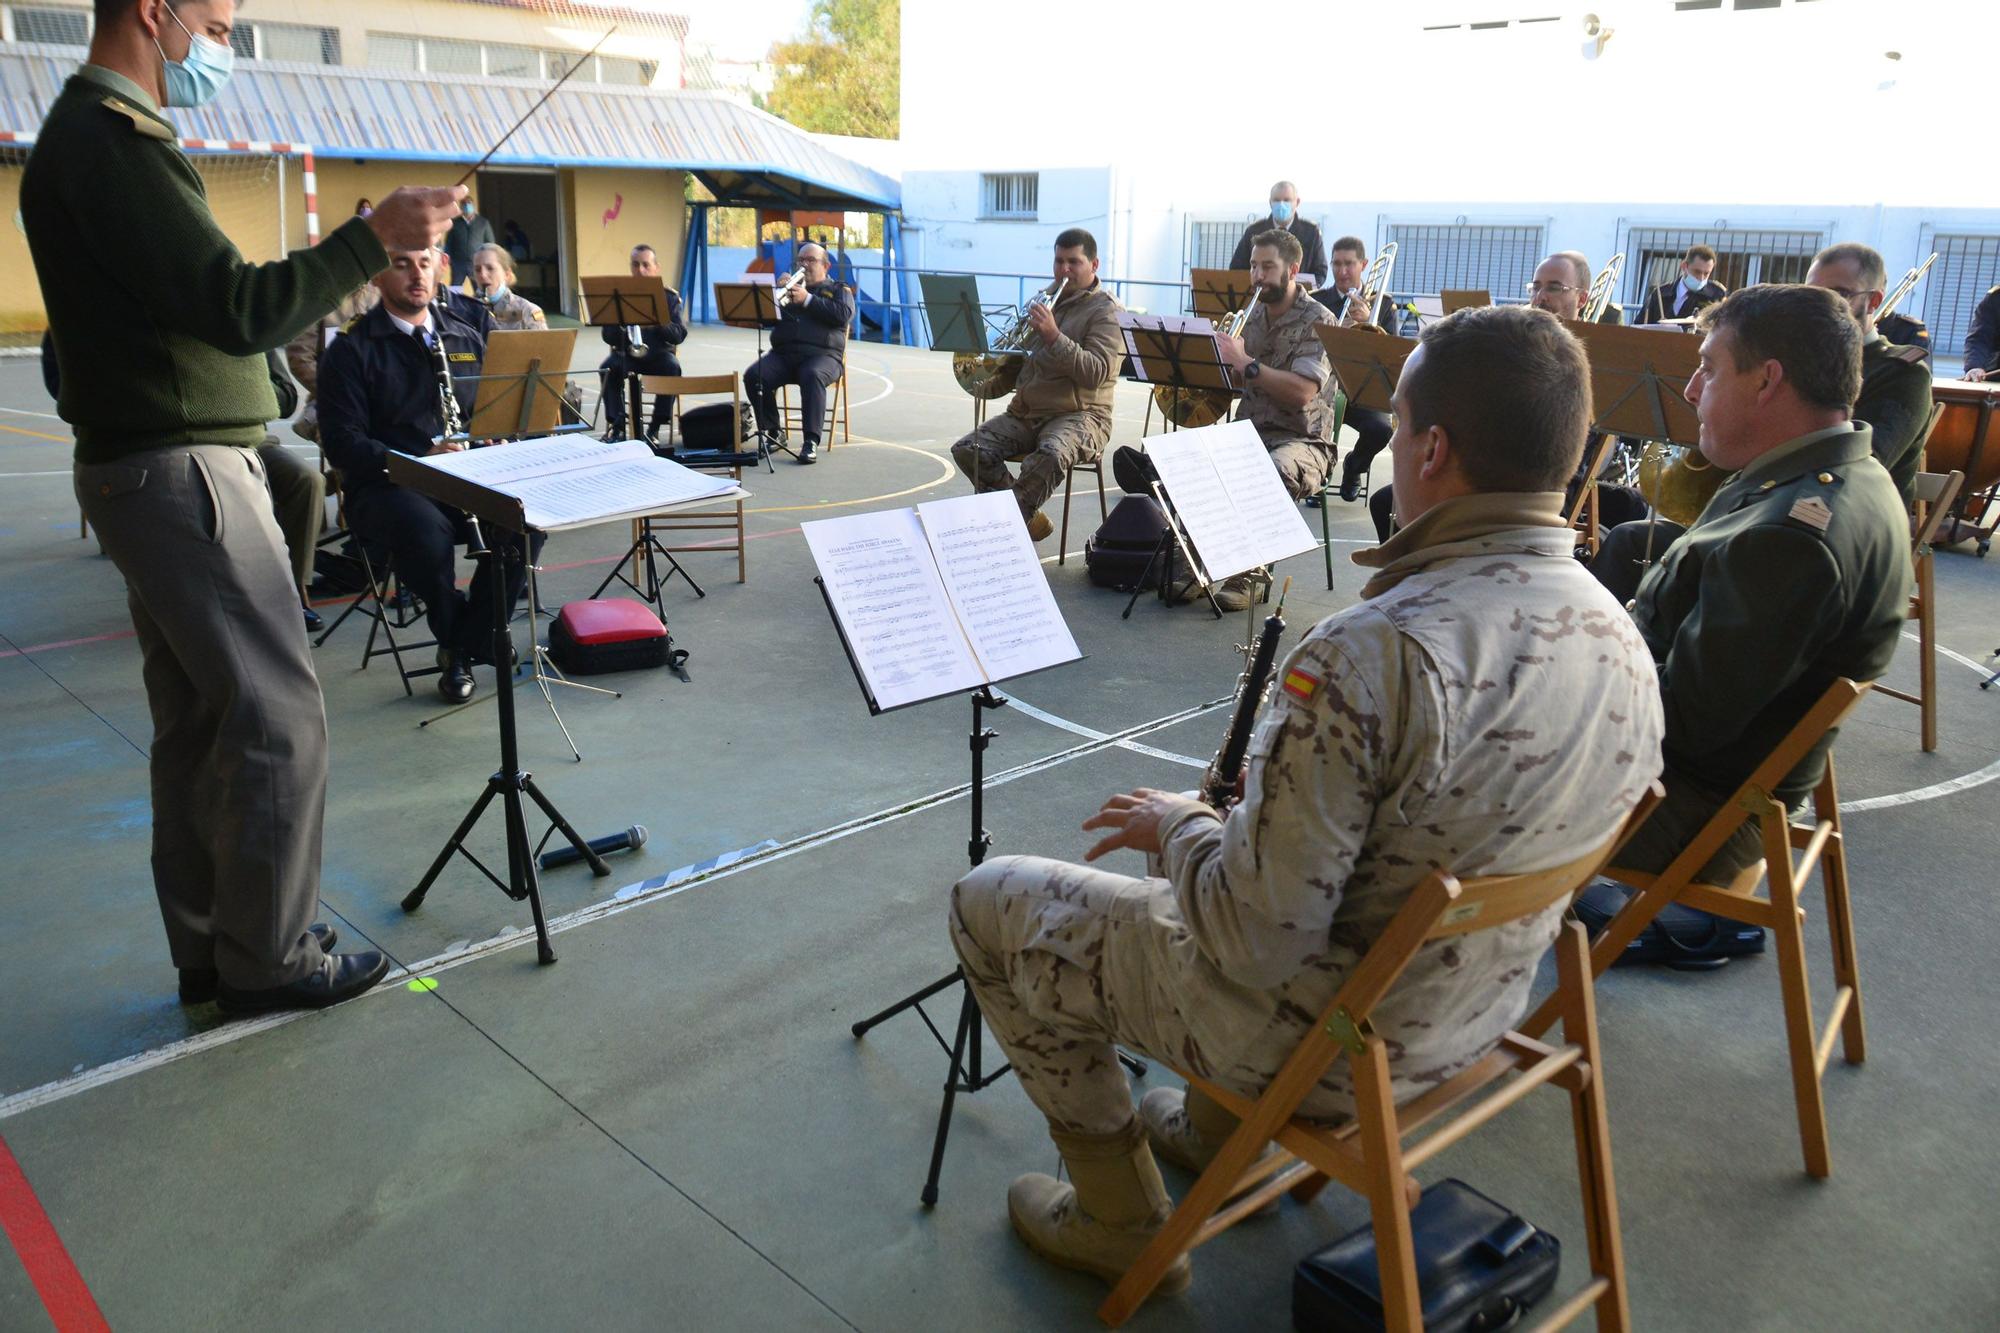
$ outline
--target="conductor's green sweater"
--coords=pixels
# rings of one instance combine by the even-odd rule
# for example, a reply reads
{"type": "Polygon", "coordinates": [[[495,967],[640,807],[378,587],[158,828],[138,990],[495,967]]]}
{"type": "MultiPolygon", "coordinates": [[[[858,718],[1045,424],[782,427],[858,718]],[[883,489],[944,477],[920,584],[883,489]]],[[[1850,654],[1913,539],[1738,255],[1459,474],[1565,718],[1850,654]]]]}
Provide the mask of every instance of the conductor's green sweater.
{"type": "Polygon", "coordinates": [[[60,373],[59,415],[75,429],[77,462],[100,463],[149,449],[200,443],[255,447],[278,412],[263,353],[284,344],[389,263],[373,231],[359,218],[343,223],[318,245],[273,263],[247,264],[211,215],[201,178],[177,143],[177,131],[138,84],[105,68],[87,64],[67,81],[39,132],[20,187],[22,218],[51,325],[60,373]]]}

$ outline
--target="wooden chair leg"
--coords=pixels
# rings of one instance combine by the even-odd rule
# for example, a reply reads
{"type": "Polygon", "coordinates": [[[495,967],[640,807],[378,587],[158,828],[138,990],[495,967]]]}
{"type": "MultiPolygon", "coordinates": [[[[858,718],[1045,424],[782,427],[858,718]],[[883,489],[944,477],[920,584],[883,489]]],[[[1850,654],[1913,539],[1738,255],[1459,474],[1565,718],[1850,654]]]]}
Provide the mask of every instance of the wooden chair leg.
{"type": "Polygon", "coordinates": [[[1415,1269],[1415,1255],[1400,1144],[1385,1046],[1379,1038],[1370,1038],[1364,1055],[1353,1061],[1355,1095],[1381,1285],[1385,1328],[1393,1333],[1422,1333],[1422,1302],[1415,1269]]]}
{"type": "Polygon", "coordinates": [[[1100,526],[1108,520],[1108,508],[1104,486],[1103,473],[1103,457],[1101,453],[1093,469],[1100,508],[1100,526]]]}
{"type": "Polygon", "coordinates": [[[747,545],[744,502],[739,498],[735,507],[738,558],[739,556],[739,583],[747,583],[747,545]]]}
{"type": "Polygon", "coordinates": [[[1580,922],[1571,921],[1564,927],[1557,945],[1559,992],[1565,996],[1564,1040],[1582,1048],[1591,1077],[1571,1098],[1580,1190],[1592,1273],[1608,1285],[1595,1304],[1599,1333],[1621,1333],[1630,1323],[1610,1140],[1601,1046],[1599,1042],[1586,932],[1580,922]]]}
{"type": "Polygon", "coordinates": [[[1806,1171],[1817,1179],[1830,1175],[1829,1135],[1815,1053],[1816,1037],[1803,936],[1802,918],[1790,855],[1788,827],[1782,807],[1775,802],[1763,817],[1766,830],[1769,887],[1787,1041],[1806,1171]],[[1782,848],[1773,844],[1772,825],[1784,842],[1782,848]]]}
{"type": "Polygon", "coordinates": [[[1937,749],[1936,653],[1934,603],[1934,564],[1932,556],[1927,553],[1917,561],[1916,578],[1919,602],[1918,623],[1920,650],[1920,677],[1919,696],[1922,750],[1927,753],[1937,749]]]}
{"type": "MultiPolygon", "coordinates": [[[[1636,892],[1619,911],[1588,951],[1592,977],[1601,977],[1607,972],[1630,943],[1640,935],[1673,899],[1675,889],[1658,880],[1654,884],[1636,892]]],[[[1522,1035],[1537,1039],[1545,1034],[1562,1014],[1560,994],[1552,994],[1515,1028],[1522,1035]]]]}
{"type": "Polygon", "coordinates": [[[1844,846],[1844,831],[1841,826],[1832,757],[1815,797],[1815,806],[1835,827],[1822,854],[1819,867],[1824,887],[1835,985],[1848,996],[1842,1022],[1843,1057],[1848,1064],[1862,1064],[1866,1057],[1865,1025],[1844,846]]]}

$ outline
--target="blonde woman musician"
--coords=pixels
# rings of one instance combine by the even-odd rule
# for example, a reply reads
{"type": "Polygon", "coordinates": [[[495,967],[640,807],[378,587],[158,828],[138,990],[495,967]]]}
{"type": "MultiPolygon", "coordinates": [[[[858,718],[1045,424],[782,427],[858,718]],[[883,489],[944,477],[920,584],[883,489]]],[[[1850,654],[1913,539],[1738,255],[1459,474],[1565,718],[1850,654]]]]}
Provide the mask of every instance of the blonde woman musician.
{"type": "Polygon", "coordinates": [[[542,308],[511,290],[516,275],[512,255],[498,244],[484,244],[473,253],[471,277],[476,294],[487,304],[496,330],[539,330],[548,328],[542,308]]]}

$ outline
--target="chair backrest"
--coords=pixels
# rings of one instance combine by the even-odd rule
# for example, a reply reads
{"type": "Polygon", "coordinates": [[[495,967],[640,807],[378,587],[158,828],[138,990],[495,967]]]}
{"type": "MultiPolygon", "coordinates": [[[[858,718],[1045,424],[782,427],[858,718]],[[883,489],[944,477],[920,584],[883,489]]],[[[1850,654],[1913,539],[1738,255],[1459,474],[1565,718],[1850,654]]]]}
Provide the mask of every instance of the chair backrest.
{"type": "Polygon", "coordinates": [[[1565,865],[1526,874],[1482,877],[1463,881],[1440,869],[1422,881],[1336,993],[1322,1018],[1323,1025],[1342,1011],[1358,1024],[1388,992],[1424,943],[1497,927],[1541,911],[1574,895],[1604,868],[1664,797],[1663,785],[1655,779],[1611,836],[1599,846],[1565,865]]]}
{"type": "Polygon", "coordinates": [[[1964,483],[1965,473],[1955,470],[1947,474],[1920,472],[1914,477],[1913,498],[1915,505],[1927,507],[1918,509],[1923,518],[1914,527],[1913,556],[1920,559],[1926,553],[1964,483]]]}
{"type": "MultiPolygon", "coordinates": [[[[1589,459],[1584,475],[1585,479],[1566,518],[1568,525],[1573,528],[1584,528],[1593,516],[1588,503],[1594,498],[1597,479],[1612,449],[1616,447],[1619,437],[1608,432],[1601,434],[1597,448],[1589,459]]],[[[1594,547],[1597,534],[1593,531],[1586,533],[1594,547]]]]}
{"type": "Polygon", "coordinates": [[[733,372],[729,374],[700,376],[669,376],[641,375],[641,388],[649,394],[681,396],[732,393],[736,391],[738,376],[733,372]]]}

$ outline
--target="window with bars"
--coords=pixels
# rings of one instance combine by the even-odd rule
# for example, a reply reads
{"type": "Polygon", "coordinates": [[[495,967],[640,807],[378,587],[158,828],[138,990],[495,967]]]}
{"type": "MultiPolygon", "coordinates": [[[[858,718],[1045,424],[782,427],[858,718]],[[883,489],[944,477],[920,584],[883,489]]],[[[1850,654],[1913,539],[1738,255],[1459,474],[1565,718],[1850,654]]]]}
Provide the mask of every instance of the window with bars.
{"type": "Polygon", "coordinates": [[[980,218],[985,219],[1034,220],[1038,215],[1038,173],[982,173],[980,218]]]}
{"type": "MultiPolygon", "coordinates": [[[[1241,220],[1204,220],[1189,218],[1184,249],[1186,258],[1185,267],[1190,273],[1193,268],[1226,269],[1247,224],[1241,220]]],[[[1188,280],[1189,272],[1183,272],[1183,281],[1188,280]]]]}
{"type": "Polygon", "coordinates": [[[8,6],[9,37],[14,41],[86,47],[89,43],[91,28],[91,12],[82,8],[53,8],[8,6]]]}
{"type": "Polygon", "coordinates": [[[258,22],[250,23],[238,22],[231,31],[230,44],[239,58],[314,64],[337,65],[341,63],[340,35],[337,29],[310,25],[258,22]]]}
{"type": "Polygon", "coordinates": [[[1725,228],[1633,228],[1629,230],[1623,248],[1627,255],[1624,301],[1628,304],[1641,304],[1651,289],[1677,278],[1684,252],[1695,243],[1709,244],[1718,254],[1712,278],[1730,290],[1765,282],[1795,283],[1803,281],[1813,256],[1827,243],[1825,230],[1725,228]]]}
{"type": "Polygon", "coordinates": [[[1988,291],[2000,283],[2000,235],[1937,234],[1932,237],[1931,248],[1939,257],[1926,276],[1923,318],[1931,331],[1933,352],[1950,356],[1962,353],[1975,308],[1988,291]]]}
{"type": "Polygon", "coordinates": [[[497,77],[536,78],[541,74],[542,54],[538,48],[498,44],[486,44],[485,49],[487,75],[497,77]]]}
{"type": "Polygon", "coordinates": [[[1387,239],[1399,245],[1391,286],[1396,292],[1435,293],[1447,288],[1485,289],[1502,301],[1521,297],[1544,253],[1546,228],[1538,224],[1513,225],[1449,224],[1390,224],[1387,239]]]}

